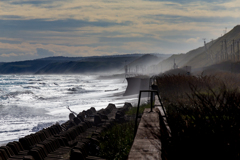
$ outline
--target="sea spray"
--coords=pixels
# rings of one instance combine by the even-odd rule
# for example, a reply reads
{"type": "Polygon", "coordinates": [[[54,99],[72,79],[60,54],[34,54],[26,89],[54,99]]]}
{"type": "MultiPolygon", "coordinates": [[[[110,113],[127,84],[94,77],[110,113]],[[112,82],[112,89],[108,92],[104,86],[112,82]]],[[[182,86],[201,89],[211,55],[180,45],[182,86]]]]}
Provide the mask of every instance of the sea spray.
{"type": "Polygon", "coordinates": [[[124,97],[122,96],[127,86],[127,82],[120,79],[98,79],[98,77],[94,75],[0,75],[0,84],[1,88],[0,93],[0,138],[1,136],[0,145],[7,142],[12,141],[41,129],[57,122],[65,122],[68,118],[69,110],[66,109],[66,106],[70,106],[73,111],[78,112],[94,107],[98,110],[105,107],[110,103],[114,103],[118,107],[122,107],[125,102],[130,102],[134,103],[137,102],[137,95],[124,97]]]}

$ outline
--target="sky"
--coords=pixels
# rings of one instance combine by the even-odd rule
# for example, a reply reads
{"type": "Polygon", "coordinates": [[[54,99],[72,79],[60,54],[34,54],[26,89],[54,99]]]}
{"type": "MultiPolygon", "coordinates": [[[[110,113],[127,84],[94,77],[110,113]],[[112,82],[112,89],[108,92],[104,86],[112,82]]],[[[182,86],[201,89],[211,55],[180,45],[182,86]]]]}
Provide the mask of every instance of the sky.
{"type": "Polygon", "coordinates": [[[230,31],[232,28],[240,23],[240,0],[154,0],[89,0],[85,1],[79,0],[0,0],[0,62],[6,62],[28,60],[53,56],[62,56],[73,57],[90,56],[113,55],[137,53],[155,53],[174,54],[185,53],[193,49],[203,46],[203,39],[205,38],[207,42],[218,38],[226,32],[230,31]]]}

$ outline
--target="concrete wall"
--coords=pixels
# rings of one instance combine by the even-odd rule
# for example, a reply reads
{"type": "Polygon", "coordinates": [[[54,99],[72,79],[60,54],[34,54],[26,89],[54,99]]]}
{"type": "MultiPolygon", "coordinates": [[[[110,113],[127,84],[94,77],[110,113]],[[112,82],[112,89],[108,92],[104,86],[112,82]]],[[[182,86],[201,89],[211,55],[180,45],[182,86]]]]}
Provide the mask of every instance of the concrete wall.
{"type": "MultiPolygon", "coordinates": [[[[132,95],[135,94],[139,94],[139,91],[142,90],[149,90],[149,82],[150,78],[145,78],[133,77],[129,77],[131,78],[126,78],[128,85],[124,94],[124,96],[132,95]]],[[[142,97],[147,97],[148,95],[148,93],[144,93],[143,92],[142,97]]]]}

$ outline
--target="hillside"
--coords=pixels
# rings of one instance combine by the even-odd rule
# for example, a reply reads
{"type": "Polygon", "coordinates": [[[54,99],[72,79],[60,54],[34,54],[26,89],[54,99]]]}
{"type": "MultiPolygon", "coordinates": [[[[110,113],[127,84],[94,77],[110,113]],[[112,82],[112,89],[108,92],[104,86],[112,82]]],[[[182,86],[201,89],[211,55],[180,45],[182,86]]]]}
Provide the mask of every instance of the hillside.
{"type": "Polygon", "coordinates": [[[100,72],[104,72],[117,71],[124,66],[126,61],[132,61],[136,59],[136,57],[126,56],[124,57],[111,57],[105,58],[101,57],[91,58],[83,60],[77,61],[73,61],[59,62],[51,63],[47,65],[35,73],[38,74],[62,74],[81,73],[85,73],[100,72]]]}
{"type": "Polygon", "coordinates": [[[221,37],[217,39],[206,44],[207,51],[204,46],[200,47],[196,49],[190,51],[185,54],[177,54],[173,55],[167,59],[162,62],[158,64],[158,67],[162,69],[161,70],[165,71],[173,68],[174,60],[175,58],[175,62],[180,68],[186,66],[190,66],[193,68],[200,68],[209,66],[222,61],[226,61],[230,59],[231,57],[236,60],[238,52],[237,44],[238,46],[237,40],[239,40],[240,38],[240,25],[237,25],[230,31],[221,37]],[[233,45],[235,49],[231,49],[231,45],[233,45]],[[234,44],[233,43],[233,39],[234,41],[235,39],[234,44]],[[234,51],[235,55],[233,53],[234,51]]]}
{"type": "MultiPolygon", "coordinates": [[[[203,46],[201,47],[200,47],[196,49],[190,51],[185,54],[181,53],[183,54],[175,54],[168,58],[162,62],[158,64],[158,67],[162,69],[161,70],[165,71],[173,68],[174,62],[175,59],[175,62],[178,66],[179,68],[183,67],[190,64],[188,63],[191,62],[192,59],[201,54],[204,53],[205,49],[205,47],[203,46]]],[[[213,44],[211,43],[206,43],[207,47],[209,47],[213,44]]]]}
{"type": "Polygon", "coordinates": [[[167,56],[163,54],[150,55],[150,54],[144,55],[146,54],[129,54],[125,55],[117,55],[103,56],[81,57],[61,57],[63,56],[55,57],[50,57],[33,60],[22,61],[14,62],[10,62],[0,63],[0,74],[67,74],[101,72],[106,72],[110,73],[110,71],[116,72],[123,71],[123,69],[126,64],[137,65],[143,65],[141,64],[147,65],[167,57],[167,56]]]}
{"type": "Polygon", "coordinates": [[[32,74],[38,71],[49,64],[58,62],[69,61],[76,61],[84,58],[80,57],[67,57],[59,56],[57,57],[50,57],[38,59],[32,60],[23,61],[11,62],[4,62],[6,63],[0,62],[0,74],[32,74]]]}
{"type": "Polygon", "coordinates": [[[208,66],[216,63],[220,61],[224,61],[228,60],[226,58],[230,59],[231,55],[233,54],[233,50],[234,50],[234,54],[236,55],[238,51],[236,42],[240,39],[240,25],[237,25],[230,31],[223,36],[219,38],[208,48],[207,53],[205,51],[191,59],[186,65],[195,66],[193,67],[198,68],[208,66]],[[231,45],[233,45],[233,40],[235,40],[234,43],[234,49],[231,49],[232,48],[231,45]],[[223,44],[223,48],[222,46],[223,44]]]}
{"type": "Polygon", "coordinates": [[[194,73],[192,74],[198,75],[202,74],[206,75],[210,75],[219,74],[223,75],[227,73],[235,73],[239,74],[240,72],[240,62],[238,61],[236,62],[232,61],[228,60],[230,61],[226,61],[219,63],[214,64],[203,68],[199,68],[195,70],[193,70],[194,73]]]}
{"type": "Polygon", "coordinates": [[[53,62],[52,60],[32,60],[30,61],[23,61],[17,62],[1,63],[0,66],[0,74],[29,74],[34,73],[43,67],[53,62]]]}
{"type": "Polygon", "coordinates": [[[144,66],[146,67],[157,64],[162,60],[163,60],[163,57],[158,57],[154,55],[149,54],[145,54],[147,55],[144,55],[140,57],[127,65],[130,67],[135,67],[141,65],[139,66],[144,66]]]}
{"type": "Polygon", "coordinates": [[[54,73],[57,74],[62,73],[64,74],[77,73],[108,72],[113,72],[115,73],[121,71],[123,72],[124,66],[127,65],[131,68],[136,68],[136,66],[140,66],[145,67],[155,64],[156,64],[164,58],[165,58],[165,55],[159,55],[159,57],[149,54],[144,55],[140,54],[132,54],[134,55],[130,55],[106,56],[108,57],[103,56],[87,58],[83,58],[82,60],[76,61],[58,62],[49,64],[35,73],[40,74],[50,74],[54,73]]]}

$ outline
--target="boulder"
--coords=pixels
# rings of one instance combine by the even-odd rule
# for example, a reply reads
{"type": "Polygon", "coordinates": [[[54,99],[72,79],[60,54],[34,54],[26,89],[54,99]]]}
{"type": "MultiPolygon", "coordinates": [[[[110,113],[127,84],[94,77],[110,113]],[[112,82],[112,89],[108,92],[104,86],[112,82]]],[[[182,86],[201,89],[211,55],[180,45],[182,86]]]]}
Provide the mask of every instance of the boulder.
{"type": "Polygon", "coordinates": [[[75,117],[76,116],[72,113],[70,113],[69,116],[69,120],[73,120],[75,117]]]}
{"type": "Polygon", "coordinates": [[[77,125],[82,121],[78,118],[76,117],[74,118],[73,119],[74,123],[77,125]]]}
{"type": "Polygon", "coordinates": [[[93,107],[89,108],[91,109],[93,113],[96,113],[96,109],[93,107]]]}
{"type": "Polygon", "coordinates": [[[102,121],[101,120],[101,116],[99,114],[95,114],[94,117],[94,124],[97,125],[101,123],[102,121]]]}
{"type": "Polygon", "coordinates": [[[78,149],[72,149],[70,155],[70,160],[85,160],[85,158],[82,152],[78,149]]]}

